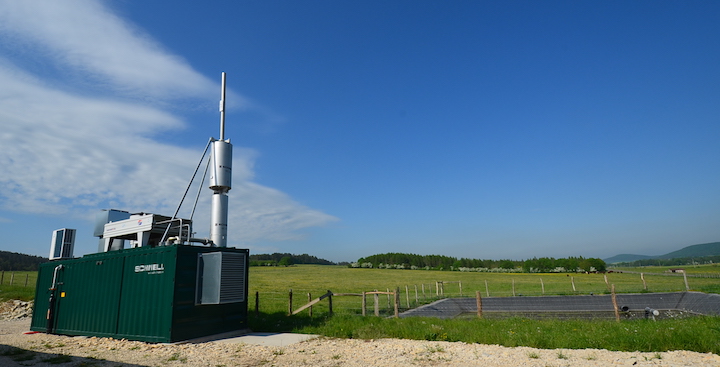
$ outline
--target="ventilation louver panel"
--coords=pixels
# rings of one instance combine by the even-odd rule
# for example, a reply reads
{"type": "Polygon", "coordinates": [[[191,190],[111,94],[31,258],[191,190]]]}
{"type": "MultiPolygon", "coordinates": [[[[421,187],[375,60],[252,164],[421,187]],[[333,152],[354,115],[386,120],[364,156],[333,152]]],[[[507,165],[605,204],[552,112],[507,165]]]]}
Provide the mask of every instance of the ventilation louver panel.
{"type": "Polygon", "coordinates": [[[246,300],[246,296],[245,292],[246,286],[246,255],[242,254],[222,252],[213,252],[198,255],[198,279],[197,304],[220,304],[227,303],[242,302],[246,300]]]}

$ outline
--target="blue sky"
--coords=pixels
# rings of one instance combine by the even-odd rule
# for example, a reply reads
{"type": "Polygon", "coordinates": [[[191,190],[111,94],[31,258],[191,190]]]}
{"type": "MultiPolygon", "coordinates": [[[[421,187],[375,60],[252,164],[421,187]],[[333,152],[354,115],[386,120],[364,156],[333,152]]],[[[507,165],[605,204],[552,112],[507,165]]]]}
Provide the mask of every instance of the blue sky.
{"type": "MultiPolygon", "coordinates": [[[[605,258],[620,253],[663,254],[692,244],[720,241],[720,143],[720,24],[720,3],[712,1],[501,1],[223,1],[211,2],[78,0],[58,2],[0,0],[0,228],[4,236],[0,249],[47,256],[52,229],[77,228],[76,256],[97,251],[92,231],[94,213],[109,208],[172,215],[209,137],[218,135],[220,72],[228,72],[227,136],[234,144],[234,176],[230,199],[229,245],[257,252],[307,253],[334,261],[350,261],[381,252],[403,252],[489,259],[580,256],[605,258]]],[[[194,225],[200,236],[207,236],[210,190],[205,188],[194,225]]]]}

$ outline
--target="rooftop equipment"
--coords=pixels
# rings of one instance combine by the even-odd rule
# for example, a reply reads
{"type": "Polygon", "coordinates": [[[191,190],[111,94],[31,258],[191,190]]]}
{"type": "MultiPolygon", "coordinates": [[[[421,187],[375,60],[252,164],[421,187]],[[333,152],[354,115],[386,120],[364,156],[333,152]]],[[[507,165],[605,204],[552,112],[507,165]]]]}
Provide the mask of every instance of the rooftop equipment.
{"type": "MultiPolygon", "coordinates": [[[[98,237],[99,239],[97,252],[103,252],[108,251],[105,239],[103,237],[105,224],[116,221],[128,219],[130,216],[130,212],[114,209],[103,210],[97,214],[93,236],[98,237]]],[[[109,247],[112,250],[117,250],[125,248],[125,240],[119,239],[113,239],[109,247]]]]}
{"type": "Polygon", "coordinates": [[[54,231],[52,236],[51,247],[49,258],[50,260],[73,258],[74,243],[76,231],[75,229],[62,228],[54,231]]]}
{"type": "Polygon", "coordinates": [[[140,213],[131,215],[128,219],[111,222],[104,225],[103,237],[105,242],[104,251],[118,250],[112,247],[114,240],[130,240],[133,248],[138,247],[144,247],[148,246],[153,247],[159,245],[164,234],[178,238],[180,243],[183,239],[189,239],[191,231],[191,221],[186,219],[174,218],[153,214],[140,213]]]}

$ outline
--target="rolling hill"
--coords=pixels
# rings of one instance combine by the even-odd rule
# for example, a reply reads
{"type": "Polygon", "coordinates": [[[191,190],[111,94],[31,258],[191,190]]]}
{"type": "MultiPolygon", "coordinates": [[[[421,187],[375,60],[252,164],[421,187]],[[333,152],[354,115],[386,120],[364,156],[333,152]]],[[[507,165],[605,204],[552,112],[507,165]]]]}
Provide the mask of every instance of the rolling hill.
{"type": "Polygon", "coordinates": [[[720,242],[714,242],[712,243],[700,244],[688,246],[676,251],[671,252],[663,255],[653,256],[630,254],[620,254],[603,260],[607,263],[612,264],[622,262],[628,262],[647,259],[664,259],[685,258],[711,256],[716,256],[720,255],[720,242]]]}

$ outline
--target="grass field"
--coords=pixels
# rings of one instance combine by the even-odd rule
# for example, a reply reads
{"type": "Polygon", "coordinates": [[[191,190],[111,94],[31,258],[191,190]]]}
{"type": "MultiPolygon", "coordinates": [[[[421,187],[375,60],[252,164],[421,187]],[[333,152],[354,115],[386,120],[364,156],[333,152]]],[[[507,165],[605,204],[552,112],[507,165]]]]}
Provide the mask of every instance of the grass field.
{"type": "MultiPolygon", "coordinates": [[[[516,295],[534,296],[543,294],[543,284],[546,295],[599,294],[609,292],[603,274],[524,274],[472,273],[376,269],[353,269],[336,266],[315,266],[307,265],[290,267],[253,267],[250,273],[250,306],[249,322],[252,329],[259,331],[289,331],[320,334],[332,337],[370,339],[391,337],[413,339],[454,341],[545,348],[601,348],[610,350],[655,352],[677,350],[720,353],[720,317],[700,317],[659,321],[637,320],[620,322],[599,320],[534,320],[515,318],[502,320],[482,319],[443,320],[431,318],[411,318],[399,319],[371,316],[361,317],[361,297],[333,297],[333,317],[328,316],[328,301],[323,301],[313,307],[313,318],[305,311],[295,316],[287,317],[289,290],[293,290],[293,309],[297,309],[308,301],[307,292],[314,298],[330,290],[336,293],[349,293],[400,288],[401,310],[406,309],[409,298],[411,307],[415,307],[415,287],[417,285],[419,304],[436,300],[436,281],[462,282],[462,295],[474,297],[476,291],[480,291],[482,296],[513,296],[513,282],[516,295]],[[259,315],[253,311],[255,291],[260,295],[259,315]],[[425,296],[421,293],[424,284],[425,296]]],[[[644,277],[649,292],[665,292],[686,290],[683,277],[648,271],[644,277]]],[[[615,284],[617,292],[628,293],[646,292],[639,274],[611,273],[606,276],[609,284],[615,284]]],[[[690,289],[712,293],[720,293],[720,278],[688,278],[690,289]]],[[[447,296],[456,297],[461,295],[458,283],[446,283],[444,289],[447,296]]],[[[391,301],[384,295],[379,297],[384,316],[392,312],[391,301]]],[[[367,314],[372,315],[372,298],[368,296],[367,314]]]]}
{"type": "MultiPolygon", "coordinates": [[[[313,307],[313,316],[306,310],[295,316],[288,316],[289,289],[293,290],[293,310],[308,302],[308,292],[313,299],[330,290],[335,293],[359,293],[363,291],[400,289],[401,310],[416,306],[437,299],[436,282],[443,281],[445,296],[460,297],[460,281],[462,285],[462,296],[474,297],[477,290],[484,296],[513,296],[513,289],[517,296],[596,294],[609,293],[604,274],[527,274],[471,273],[415,270],[355,269],[339,266],[300,265],[289,267],[250,267],[248,325],[255,331],[289,331],[320,334],[333,337],[369,339],[392,337],[412,339],[454,341],[545,348],[600,348],[612,350],[657,352],[672,350],[688,350],[720,354],[720,317],[697,317],[685,319],[660,320],[610,321],[504,319],[466,319],[444,320],[429,318],[409,318],[399,319],[369,316],[361,317],[361,297],[347,296],[333,297],[333,317],[329,316],[328,301],[324,300],[313,307]],[[255,292],[259,295],[259,314],[255,313],[255,292]]],[[[0,285],[0,300],[16,299],[31,300],[34,296],[37,272],[6,272],[0,285]],[[24,286],[27,277],[29,286],[24,286]]],[[[653,292],[685,291],[683,276],[667,276],[662,269],[648,268],[622,270],[643,272],[648,290],[653,292]]],[[[618,293],[646,292],[640,274],[630,273],[607,273],[608,284],[614,284],[618,293]]],[[[689,289],[720,294],[720,278],[688,277],[689,289]]],[[[392,301],[382,294],[379,298],[383,316],[392,315],[392,301]]],[[[373,314],[372,297],[368,297],[367,314],[373,314]]],[[[717,267],[709,267],[704,273],[712,273],[717,267]]]]}
{"type": "MultiPolygon", "coordinates": [[[[474,297],[477,290],[484,296],[503,297],[516,295],[531,296],[547,295],[600,294],[609,293],[608,284],[614,284],[618,293],[662,292],[681,291],[686,290],[682,275],[670,275],[660,272],[646,272],[644,285],[640,274],[628,273],[588,274],[572,274],[486,273],[383,269],[364,269],[333,266],[300,265],[291,267],[251,267],[250,272],[250,294],[260,293],[260,310],[266,312],[288,312],[289,289],[293,290],[294,309],[307,302],[307,292],[315,298],[330,290],[336,293],[356,293],[375,290],[385,291],[400,288],[402,308],[407,308],[409,299],[410,307],[416,307],[416,286],[419,304],[436,299],[436,282],[444,282],[444,295],[456,297],[460,295],[460,284],[451,282],[462,282],[462,296],[474,297]]],[[[696,278],[692,277],[687,279],[691,290],[720,294],[720,278],[696,278]]],[[[361,297],[336,297],[333,301],[337,312],[361,313],[361,297]]],[[[379,296],[385,300],[381,303],[387,307],[387,296],[379,296]]],[[[254,308],[254,300],[250,303],[254,308]]]]}
{"type": "Polygon", "coordinates": [[[15,272],[5,271],[0,273],[0,301],[4,301],[16,299],[26,301],[34,300],[35,293],[35,289],[37,278],[37,272],[20,272],[22,271],[15,272]]]}
{"type": "Polygon", "coordinates": [[[700,274],[720,276],[720,266],[717,264],[704,264],[702,265],[678,266],[657,266],[635,267],[632,268],[628,267],[620,267],[614,268],[611,270],[628,271],[654,273],[667,273],[671,269],[684,269],[687,274],[700,274]]]}

